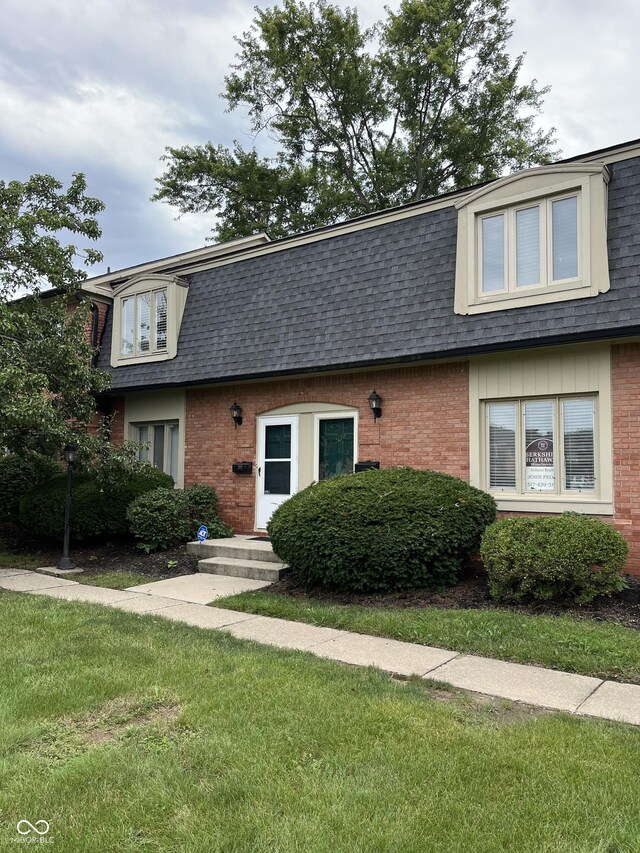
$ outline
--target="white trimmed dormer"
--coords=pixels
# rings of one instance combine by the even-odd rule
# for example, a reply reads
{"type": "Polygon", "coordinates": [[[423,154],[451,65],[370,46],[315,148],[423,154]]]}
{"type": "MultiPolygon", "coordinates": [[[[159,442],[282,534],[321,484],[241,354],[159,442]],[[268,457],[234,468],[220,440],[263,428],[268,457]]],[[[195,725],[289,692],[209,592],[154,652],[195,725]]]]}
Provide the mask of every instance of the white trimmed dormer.
{"type": "Polygon", "coordinates": [[[571,163],[535,168],[500,179],[466,196],[457,203],[458,217],[455,312],[459,314],[472,314],[595,296],[610,289],[606,239],[608,170],[604,163],[571,163]]]}
{"type": "Polygon", "coordinates": [[[111,367],[173,359],[177,354],[177,342],[188,291],[188,282],[174,275],[152,274],[141,274],[118,286],[114,291],[111,358],[111,367]]]}

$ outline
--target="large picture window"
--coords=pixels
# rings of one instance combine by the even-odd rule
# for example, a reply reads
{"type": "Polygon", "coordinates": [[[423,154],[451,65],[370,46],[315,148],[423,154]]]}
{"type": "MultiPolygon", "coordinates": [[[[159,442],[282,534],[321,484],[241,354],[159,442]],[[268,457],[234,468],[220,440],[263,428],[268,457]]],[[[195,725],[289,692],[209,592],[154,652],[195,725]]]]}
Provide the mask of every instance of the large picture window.
{"type": "Polygon", "coordinates": [[[579,195],[575,193],[564,197],[544,199],[536,203],[489,213],[478,218],[480,261],[479,297],[520,292],[525,288],[543,287],[575,280],[579,278],[579,195]]]}
{"type": "Polygon", "coordinates": [[[486,427],[486,487],[493,492],[519,494],[584,494],[594,495],[598,493],[595,425],[596,421],[596,397],[556,397],[540,399],[505,400],[485,403],[486,427]]]}

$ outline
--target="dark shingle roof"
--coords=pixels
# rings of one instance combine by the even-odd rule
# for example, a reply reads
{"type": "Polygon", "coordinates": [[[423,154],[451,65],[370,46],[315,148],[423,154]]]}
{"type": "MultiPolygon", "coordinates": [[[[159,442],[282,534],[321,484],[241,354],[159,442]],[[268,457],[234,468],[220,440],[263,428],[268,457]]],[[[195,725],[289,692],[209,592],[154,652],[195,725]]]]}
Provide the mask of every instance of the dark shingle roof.
{"type": "MultiPolygon", "coordinates": [[[[112,370],[115,390],[212,382],[429,357],[438,357],[619,334],[640,327],[640,158],[616,162],[610,166],[608,239],[611,289],[598,297],[468,316],[455,315],[454,304],[457,213],[453,206],[261,255],[187,276],[190,284],[175,360],[122,367],[112,370]]],[[[111,328],[107,328],[98,365],[109,370],[111,328]]]]}

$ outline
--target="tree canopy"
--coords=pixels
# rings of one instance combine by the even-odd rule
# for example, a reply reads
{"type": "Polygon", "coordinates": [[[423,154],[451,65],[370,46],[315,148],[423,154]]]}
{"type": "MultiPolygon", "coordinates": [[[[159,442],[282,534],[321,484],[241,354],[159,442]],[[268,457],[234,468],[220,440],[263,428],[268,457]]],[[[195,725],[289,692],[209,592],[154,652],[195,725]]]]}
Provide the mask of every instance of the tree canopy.
{"type": "Polygon", "coordinates": [[[109,386],[109,377],[92,366],[93,348],[87,336],[88,301],[79,300],[75,292],[87,273],[75,265],[80,255],[88,266],[100,260],[102,255],[93,248],[79,249],[73,244],[65,244],[63,234],[76,235],[84,240],[96,240],[101,234],[96,216],[103,208],[102,202],[85,194],[86,184],[83,174],[76,174],[66,190],[61,182],[48,175],[34,175],[26,181],[0,181],[0,445],[13,452],[35,451],[52,455],[73,437],[87,449],[92,440],[86,430],[74,431],[74,427],[85,426],[92,421],[95,411],[95,396],[109,386]]]}
{"type": "Polygon", "coordinates": [[[242,109],[248,114],[252,134],[266,136],[269,152],[262,156],[254,146],[247,151],[236,141],[230,149],[214,142],[167,149],[163,158],[165,169],[153,198],[174,205],[181,213],[212,211],[218,213],[217,239],[226,240],[264,230],[278,237],[489,180],[507,172],[547,162],[556,157],[554,131],[545,132],[535,125],[547,89],[519,81],[524,55],[512,58],[506,50],[512,29],[505,0],[404,0],[372,29],[362,29],[355,10],[341,8],[322,0],[284,0],[283,5],[257,11],[251,29],[236,40],[240,48],[223,92],[229,111],[242,109]]]}

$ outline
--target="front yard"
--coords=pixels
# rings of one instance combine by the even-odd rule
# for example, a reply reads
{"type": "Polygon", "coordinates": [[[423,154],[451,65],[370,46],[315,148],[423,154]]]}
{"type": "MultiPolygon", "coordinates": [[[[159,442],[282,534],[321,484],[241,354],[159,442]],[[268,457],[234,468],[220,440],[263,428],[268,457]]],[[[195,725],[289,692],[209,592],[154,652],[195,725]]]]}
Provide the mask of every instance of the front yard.
{"type": "Polygon", "coordinates": [[[340,851],[555,851],[636,850],[640,841],[640,804],[636,793],[640,738],[635,728],[544,712],[499,701],[474,699],[418,680],[397,682],[374,670],[347,667],[300,653],[258,647],[212,632],[95,606],[0,592],[0,788],[2,795],[0,833],[3,848],[18,838],[15,825],[21,819],[49,821],[52,842],[67,853],[113,850],[340,851]]]}

